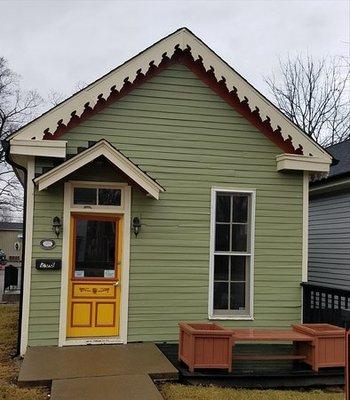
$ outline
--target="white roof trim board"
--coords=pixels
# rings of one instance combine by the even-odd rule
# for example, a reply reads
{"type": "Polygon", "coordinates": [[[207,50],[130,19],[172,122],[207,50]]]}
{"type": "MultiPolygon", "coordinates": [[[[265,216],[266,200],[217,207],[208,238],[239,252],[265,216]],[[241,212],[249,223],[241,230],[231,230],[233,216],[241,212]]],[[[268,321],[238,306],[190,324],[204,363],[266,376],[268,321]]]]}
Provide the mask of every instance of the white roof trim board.
{"type": "Polygon", "coordinates": [[[300,170],[312,172],[327,173],[329,172],[329,163],[323,158],[316,157],[312,156],[293,154],[284,153],[277,156],[276,155],[277,171],[290,170],[300,170]]]}
{"type": "Polygon", "coordinates": [[[212,67],[218,81],[225,77],[227,89],[231,90],[235,87],[240,100],[248,99],[248,103],[251,110],[258,108],[262,120],[269,118],[273,131],[280,127],[282,136],[285,140],[290,136],[295,149],[302,145],[304,154],[327,159],[331,164],[331,156],[293,123],[269,101],[234,70],[203,42],[186,28],[181,28],[158,42],[85,88],[27,125],[14,134],[10,139],[42,139],[44,132],[47,128],[50,132],[55,132],[59,119],[64,125],[68,124],[72,112],[76,111],[77,116],[82,115],[86,102],[92,109],[98,100],[98,96],[102,95],[106,100],[111,92],[111,87],[115,86],[116,91],[123,87],[125,77],[129,77],[129,81],[133,82],[139,69],[145,74],[148,70],[151,61],[157,67],[162,60],[162,56],[165,52],[169,58],[173,55],[176,46],[183,50],[189,47],[194,60],[201,58],[204,66],[208,70],[212,67]]]}
{"type": "Polygon", "coordinates": [[[24,155],[45,157],[49,157],[66,158],[66,149],[67,141],[57,140],[22,140],[16,139],[11,143],[10,152],[13,155],[24,155]]]}
{"type": "Polygon", "coordinates": [[[165,191],[165,189],[134,164],[120,152],[116,149],[106,140],[101,140],[94,145],[54,168],[34,179],[34,183],[38,185],[39,191],[43,190],[87,164],[101,156],[105,157],[132,180],[136,183],[155,199],[159,200],[159,193],[165,191]]]}

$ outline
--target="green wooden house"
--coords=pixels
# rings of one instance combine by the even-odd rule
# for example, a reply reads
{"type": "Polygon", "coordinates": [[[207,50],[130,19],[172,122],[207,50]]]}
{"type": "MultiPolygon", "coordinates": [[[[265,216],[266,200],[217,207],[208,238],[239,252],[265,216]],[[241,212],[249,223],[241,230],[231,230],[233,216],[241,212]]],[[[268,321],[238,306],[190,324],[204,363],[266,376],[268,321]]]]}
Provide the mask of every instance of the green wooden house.
{"type": "Polygon", "coordinates": [[[301,282],[307,279],[308,186],[310,174],[327,174],[332,157],[298,128],[262,95],[188,29],[183,28],[164,38],[17,131],[7,140],[8,158],[25,184],[25,244],[21,330],[21,355],[30,346],[60,346],[99,343],[123,343],[141,341],[177,341],[179,321],[219,321],[222,325],[234,327],[286,327],[301,320],[301,282]]]}

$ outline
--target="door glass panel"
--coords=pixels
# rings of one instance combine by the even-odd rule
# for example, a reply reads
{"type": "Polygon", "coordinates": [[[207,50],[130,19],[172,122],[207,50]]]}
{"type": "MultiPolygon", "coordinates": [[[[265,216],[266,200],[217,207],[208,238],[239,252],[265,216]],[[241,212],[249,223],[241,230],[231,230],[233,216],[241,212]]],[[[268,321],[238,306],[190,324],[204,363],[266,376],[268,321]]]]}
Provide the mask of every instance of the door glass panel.
{"type": "Polygon", "coordinates": [[[76,233],[75,242],[76,248],[75,257],[74,274],[75,278],[91,278],[96,277],[101,278],[115,278],[115,263],[116,241],[116,227],[117,225],[115,221],[98,220],[76,219],[76,233]]]}
{"type": "Polygon", "coordinates": [[[78,188],[74,188],[74,204],[95,205],[96,205],[97,199],[97,189],[95,188],[80,188],[76,187],[78,188]]]}

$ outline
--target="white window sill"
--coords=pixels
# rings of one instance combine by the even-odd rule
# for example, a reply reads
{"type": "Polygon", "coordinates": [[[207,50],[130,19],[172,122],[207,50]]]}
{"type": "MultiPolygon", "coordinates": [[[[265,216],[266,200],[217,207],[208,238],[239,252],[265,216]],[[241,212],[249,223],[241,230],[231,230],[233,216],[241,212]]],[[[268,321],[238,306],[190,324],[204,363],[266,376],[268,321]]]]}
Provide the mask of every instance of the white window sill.
{"type": "Polygon", "coordinates": [[[241,321],[239,320],[245,321],[249,320],[253,321],[254,319],[254,317],[252,316],[242,316],[244,315],[238,316],[239,315],[235,316],[208,316],[208,319],[211,320],[234,320],[241,321]]]}

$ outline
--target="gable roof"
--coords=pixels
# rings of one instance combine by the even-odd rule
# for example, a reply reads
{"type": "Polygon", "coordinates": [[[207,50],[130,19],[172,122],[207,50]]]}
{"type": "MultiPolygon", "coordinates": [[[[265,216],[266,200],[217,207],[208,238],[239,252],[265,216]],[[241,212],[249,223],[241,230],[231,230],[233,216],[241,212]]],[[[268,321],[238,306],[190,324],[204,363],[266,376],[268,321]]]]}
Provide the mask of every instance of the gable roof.
{"type": "Polygon", "coordinates": [[[22,223],[12,222],[0,222],[0,231],[22,231],[23,227],[23,225],[22,223]]]}
{"type": "Polygon", "coordinates": [[[79,119],[100,108],[110,99],[116,99],[129,90],[131,85],[139,82],[153,71],[172,58],[178,52],[186,52],[197,65],[228,94],[236,99],[247,116],[251,116],[253,120],[257,118],[262,131],[267,127],[267,136],[287,152],[315,156],[331,161],[331,157],[326,151],[303,132],[268,100],[224,61],[201,40],[186,28],[181,28],[148,48],[109,73],[94,82],[23,127],[10,137],[10,139],[36,139],[51,138],[50,133],[55,133],[54,139],[63,128],[71,128],[79,119]]]}
{"type": "Polygon", "coordinates": [[[328,178],[335,177],[343,174],[350,173],[350,139],[347,140],[328,147],[327,149],[332,156],[339,162],[331,166],[330,172],[328,178]]]}
{"type": "Polygon", "coordinates": [[[109,142],[103,139],[92,146],[59,165],[51,169],[47,172],[34,179],[34,183],[38,185],[39,191],[48,187],[99,157],[103,156],[113,164],[124,174],[154,198],[159,200],[159,193],[166,190],[143,171],[109,143],[109,142]]]}

